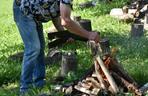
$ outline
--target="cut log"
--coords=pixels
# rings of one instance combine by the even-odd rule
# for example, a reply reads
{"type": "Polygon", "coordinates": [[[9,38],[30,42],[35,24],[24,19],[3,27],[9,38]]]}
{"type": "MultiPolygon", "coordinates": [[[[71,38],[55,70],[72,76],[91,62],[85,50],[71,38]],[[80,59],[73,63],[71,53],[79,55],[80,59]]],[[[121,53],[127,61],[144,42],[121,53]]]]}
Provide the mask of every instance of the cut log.
{"type": "Polygon", "coordinates": [[[91,20],[87,19],[82,19],[79,21],[78,22],[82,27],[88,31],[92,31],[91,22],[91,20]]]}
{"type": "Polygon", "coordinates": [[[66,42],[67,40],[67,38],[61,38],[59,39],[58,39],[48,43],[48,47],[49,49],[52,48],[59,46],[60,46],[66,42]]]}
{"type": "Polygon", "coordinates": [[[14,54],[13,54],[8,57],[8,59],[13,60],[17,60],[22,61],[23,59],[24,52],[19,52],[14,54]]]}
{"type": "Polygon", "coordinates": [[[85,41],[89,40],[88,39],[75,34],[70,32],[66,30],[65,31],[53,32],[48,33],[48,39],[51,40],[55,38],[66,38],[64,39],[72,38],[76,40],[85,41]]]}
{"type": "Polygon", "coordinates": [[[118,82],[119,86],[123,87],[123,86],[127,88],[128,90],[133,92],[136,96],[142,96],[142,92],[136,87],[138,86],[133,85],[135,84],[130,83],[126,80],[114,72],[111,72],[112,75],[117,82],[118,82]]]}
{"type": "Polygon", "coordinates": [[[145,16],[144,25],[144,29],[147,30],[148,30],[148,12],[145,16]]]}
{"type": "Polygon", "coordinates": [[[61,71],[61,76],[66,76],[68,72],[73,71],[74,73],[77,69],[77,61],[76,54],[73,52],[69,52],[67,53],[68,52],[62,54],[62,58],[61,71]]]}
{"type": "Polygon", "coordinates": [[[98,76],[94,73],[93,72],[92,77],[96,78],[98,76]]]}
{"type": "Polygon", "coordinates": [[[102,89],[94,88],[91,93],[95,95],[96,96],[98,95],[101,90],[102,89]]]}
{"type": "Polygon", "coordinates": [[[75,85],[74,87],[75,89],[87,94],[92,95],[90,90],[87,89],[82,87],[82,86],[75,85]]]}
{"type": "Polygon", "coordinates": [[[94,57],[95,69],[95,71],[97,75],[97,77],[100,83],[102,88],[106,89],[103,78],[101,76],[98,69],[99,69],[99,66],[100,68],[103,72],[108,81],[111,86],[113,90],[113,93],[116,94],[119,92],[118,86],[116,84],[114,80],[110,74],[109,71],[104,64],[104,63],[101,58],[100,56],[98,46],[100,46],[93,41],[88,42],[90,43],[90,45],[92,52],[95,51],[93,54],[96,53],[94,57]]]}
{"type": "Polygon", "coordinates": [[[81,20],[81,16],[74,16],[73,18],[74,22],[75,20],[76,22],[81,20]]]}
{"type": "Polygon", "coordinates": [[[66,87],[65,94],[67,95],[71,94],[73,90],[73,87],[71,86],[67,88],[66,87]]]}
{"type": "Polygon", "coordinates": [[[114,94],[117,94],[119,91],[118,87],[115,82],[114,80],[107,69],[106,68],[101,58],[99,57],[101,56],[97,56],[96,59],[98,62],[101,68],[107,79],[113,90],[114,94]]]}
{"type": "Polygon", "coordinates": [[[124,70],[124,69],[120,63],[115,59],[109,58],[110,60],[110,70],[111,70],[119,75],[129,82],[136,85],[137,87],[138,85],[134,79],[128,74],[126,70],[124,70]]]}
{"type": "Polygon", "coordinates": [[[98,82],[98,80],[97,82],[94,78],[90,77],[88,77],[87,76],[86,81],[91,82],[93,87],[96,88],[101,88],[101,86],[98,82]]]}
{"type": "Polygon", "coordinates": [[[82,82],[81,85],[83,88],[90,89],[92,87],[92,83],[88,82],[82,82]]]}
{"type": "Polygon", "coordinates": [[[145,24],[148,24],[148,14],[146,14],[145,17],[145,24]]]}
{"type": "Polygon", "coordinates": [[[100,90],[101,89],[94,88],[92,91],[85,88],[81,86],[75,85],[74,88],[79,91],[87,94],[90,96],[97,96],[99,94],[100,90]]]}
{"type": "Polygon", "coordinates": [[[101,48],[103,56],[104,55],[110,54],[110,46],[109,39],[105,38],[101,40],[100,43],[101,48]]]}
{"type": "Polygon", "coordinates": [[[131,27],[131,37],[133,38],[140,37],[144,35],[144,24],[132,24],[131,27]]]}
{"type": "Polygon", "coordinates": [[[61,62],[62,58],[62,52],[60,50],[56,49],[52,49],[50,50],[49,50],[46,58],[45,59],[46,64],[50,65],[55,64],[59,64],[61,62]]]}
{"type": "Polygon", "coordinates": [[[99,80],[100,86],[103,88],[101,89],[107,90],[107,89],[104,79],[103,80],[102,76],[99,71],[100,71],[100,69],[98,65],[98,62],[96,61],[94,61],[95,65],[95,71],[97,76],[98,82],[99,80]]]}

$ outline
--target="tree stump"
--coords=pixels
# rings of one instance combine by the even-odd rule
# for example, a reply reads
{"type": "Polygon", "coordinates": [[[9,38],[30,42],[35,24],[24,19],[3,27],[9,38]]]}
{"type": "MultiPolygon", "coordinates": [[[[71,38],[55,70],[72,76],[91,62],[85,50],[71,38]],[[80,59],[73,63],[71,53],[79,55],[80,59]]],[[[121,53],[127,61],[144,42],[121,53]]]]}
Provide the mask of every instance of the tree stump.
{"type": "Polygon", "coordinates": [[[77,22],[85,29],[89,31],[92,31],[91,22],[91,20],[87,19],[81,19],[81,20],[77,22]]]}
{"type": "Polygon", "coordinates": [[[68,72],[73,71],[71,72],[75,72],[77,68],[77,62],[76,53],[74,52],[65,52],[62,54],[62,58],[61,71],[61,76],[66,76],[68,72]]]}
{"type": "Polygon", "coordinates": [[[147,30],[148,30],[148,12],[145,16],[145,20],[144,29],[147,30]]]}
{"type": "Polygon", "coordinates": [[[145,16],[145,24],[148,24],[148,12],[145,16]]]}
{"type": "Polygon", "coordinates": [[[74,22],[75,20],[76,22],[81,20],[81,16],[74,16],[73,18],[74,22]]]}
{"type": "Polygon", "coordinates": [[[75,21],[79,24],[80,24],[80,26],[89,31],[92,31],[91,22],[91,20],[87,19],[82,19],[81,16],[74,16],[73,19],[75,21]]]}
{"type": "Polygon", "coordinates": [[[109,39],[105,38],[101,40],[100,43],[103,56],[104,55],[110,54],[110,46],[109,39]]]}
{"type": "Polygon", "coordinates": [[[140,37],[144,35],[144,24],[135,24],[135,23],[131,25],[131,37],[135,38],[136,37],[140,37]]]}

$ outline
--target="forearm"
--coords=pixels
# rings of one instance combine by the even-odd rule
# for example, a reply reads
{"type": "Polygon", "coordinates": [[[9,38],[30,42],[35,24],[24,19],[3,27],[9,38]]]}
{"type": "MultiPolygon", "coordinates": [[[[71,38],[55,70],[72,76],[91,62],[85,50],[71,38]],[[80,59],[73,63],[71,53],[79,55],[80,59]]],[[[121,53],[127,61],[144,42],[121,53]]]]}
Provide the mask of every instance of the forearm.
{"type": "Polygon", "coordinates": [[[68,30],[73,33],[86,38],[89,38],[89,32],[81,27],[81,26],[77,24],[77,23],[70,19],[68,20],[70,21],[66,22],[68,24],[65,24],[65,22],[62,18],[62,25],[68,30]]]}

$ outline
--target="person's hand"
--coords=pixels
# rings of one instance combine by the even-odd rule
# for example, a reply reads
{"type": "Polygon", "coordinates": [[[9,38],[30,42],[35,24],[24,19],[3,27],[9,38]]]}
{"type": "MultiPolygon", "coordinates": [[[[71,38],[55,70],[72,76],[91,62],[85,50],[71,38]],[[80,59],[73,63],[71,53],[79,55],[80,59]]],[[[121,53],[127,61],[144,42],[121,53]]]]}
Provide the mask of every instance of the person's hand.
{"type": "Polygon", "coordinates": [[[70,37],[71,38],[67,38],[69,39],[65,42],[67,43],[71,43],[75,41],[74,39],[70,37]]]}
{"type": "Polygon", "coordinates": [[[97,32],[89,32],[89,36],[88,39],[91,40],[95,41],[97,44],[100,40],[100,38],[97,32]]]}

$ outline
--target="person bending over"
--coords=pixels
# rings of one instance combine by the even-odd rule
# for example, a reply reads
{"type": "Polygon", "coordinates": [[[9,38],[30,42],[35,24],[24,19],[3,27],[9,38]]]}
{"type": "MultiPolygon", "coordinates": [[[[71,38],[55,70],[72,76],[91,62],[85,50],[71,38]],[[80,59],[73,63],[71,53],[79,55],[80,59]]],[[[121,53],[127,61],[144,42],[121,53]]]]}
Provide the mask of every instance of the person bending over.
{"type": "Polygon", "coordinates": [[[43,33],[43,28],[42,24],[43,22],[47,22],[51,19],[56,27],[59,24],[63,26],[56,28],[59,30],[63,30],[64,26],[68,31],[81,36],[90,39],[88,40],[93,40],[97,42],[99,42],[99,37],[97,33],[95,32],[90,32],[86,30],[81,27],[70,18],[71,12],[72,0],[15,0],[13,5],[14,21],[15,21],[22,39],[24,44],[25,49],[24,50],[24,54],[23,58],[21,74],[20,87],[20,93],[24,94],[25,93],[33,86],[38,87],[36,88],[41,88],[43,87],[45,83],[44,78],[45,80],[45,70],[44,53],[45,43],[43,33]]]}

